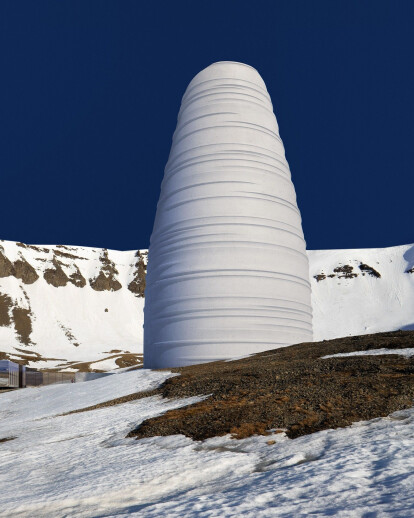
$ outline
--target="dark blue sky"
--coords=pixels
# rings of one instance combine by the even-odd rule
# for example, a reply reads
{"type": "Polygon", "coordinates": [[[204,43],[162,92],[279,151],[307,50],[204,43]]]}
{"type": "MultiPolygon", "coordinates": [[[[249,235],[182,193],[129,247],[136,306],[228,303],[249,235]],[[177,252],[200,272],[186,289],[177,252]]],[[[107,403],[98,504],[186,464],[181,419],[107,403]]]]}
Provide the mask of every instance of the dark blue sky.
{"type": "Polygon", "coordinates": [[[182,95],[189,81],[199,70],[218,60],[244,61],[258,69],[266,83],[274,105],[298,197],[308,249],[382,247],[414,242],[412,227],[414,117],[414,3],[410,1],[227,0],[153,1],[103,0],[39,1],[1,0],[0,13],[0,238],[32,243],[85,245],[121,249],[145,248],[149,243],[161,182],[182,95]]]}

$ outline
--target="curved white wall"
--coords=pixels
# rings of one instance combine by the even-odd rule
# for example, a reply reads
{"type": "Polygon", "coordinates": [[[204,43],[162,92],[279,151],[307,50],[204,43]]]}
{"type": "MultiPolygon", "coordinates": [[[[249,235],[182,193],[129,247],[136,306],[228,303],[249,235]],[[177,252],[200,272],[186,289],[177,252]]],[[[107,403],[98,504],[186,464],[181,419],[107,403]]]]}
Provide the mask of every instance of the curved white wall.
{"type": "Polygon", "coordinates": [[[312,340],[311,307],[308,259],[295,192],[270,98],[263,80],[254,68],[240,63],[220,62],[211,65],[196,75],[189,85],[183,97],[169,159],[165,171],[152,237],[150,242],[144,316],[144,367],[160,368],[186,365],[219,360],[312,340]]]}

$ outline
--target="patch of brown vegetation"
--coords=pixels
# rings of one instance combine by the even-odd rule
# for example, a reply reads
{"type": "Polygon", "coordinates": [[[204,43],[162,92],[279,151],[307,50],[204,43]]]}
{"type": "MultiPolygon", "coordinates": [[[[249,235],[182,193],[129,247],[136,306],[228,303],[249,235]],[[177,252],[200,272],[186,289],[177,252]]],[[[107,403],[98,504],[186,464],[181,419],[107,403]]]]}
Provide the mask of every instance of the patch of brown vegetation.
{"type": "Polygon", "coordinates": [[[130,432],[129,436],[139,438],[160,435],[183,434],[196,440],[201,440],[230,433],[239,438],[257,433],[264,434],[273,429],[285,429],[288,436],[293,438],[320,430],[347,426],[356,421],[376,418],[412,406],[414,395],[414,359],[394,355],[342,357],[322,359],[325,355],[382,348],[395,349],[413,347],[414,331],[398,331],[394,332],[343,338],[320,342],[300,344],[261,353],[247,358],[229,362],[216,362],[171,370],[182,375],[167,380],[157,392],[164,397],[177,399],[205,394],[211,394],[208,398],[191,406],[167,412],[163,415],[144,421],[137,429],[130,432]]]}
{"type": "Polygon", "coordinates": [[[95,363],[93,361],[87,362],[82,362],[70,361],[72,362],[68,362],[60,364],[56,366],[56,370],[61,370],[65,368],[67,369],[68,368],[73,369],[78,372],[98,372],[96,373],[104,372],[103,370],[95,369],[91,368],[91,363],[95,363]]]}
{"type": "Polygon", "coordinates": [[[109,259],[107,249],[103,249],[100,259],[102,266],[98,276],[93,279],[89,279],[89,283],[92,288],[97,291],[117,291],[122,288],[121,283],[115,278],[119,273],[115,266],[115,263],[109,259]]]}
{"type": "MultiPolygon", "coordinates": [[[[8,359],[16,363],[23,365],[27,365],[31,362],[36,362],[59,361],[63,361],[63,358],[55,358],[43,357],[39,354],[33,351],[24,351],[15,347],[15,350],[19,350],[25,353],[13,353],[15,352],[10,353],[0,352],[0,359],[8,359]]],[[[45,371],[54,371],[58,369],[42,369],[45,371]]]]}
{"type": "Polygon", "coordinates": [[[129,353],[124,353],[115,360],[115,364],[120,368],[124,368],[137,366],[142,367],[143,361],[143,355],[141,354],[129,353]]]}
{"type": "Polygon", "coordinates": [[[44,361],[44,358],[41,357],[41,355],[33,351],[27,351],[20,349],[16,348],[14,349],[21,352],[19,353],[14,353],[8,354],[8,358],[6,359],[9,359],[13,361],[22,365],[27,365],[30,363],[28,362],[33,362],[44,361]]]}
{"type": "Polygon", "coordinates": [[[138,297],[145,297],[146,277],[146,255],[143,254],[138,250],[134,256],[137,257],[137,261],[134,266],[135,266],[135,270],[133,279],[128,285],[128,289],[138,297]]]}
{"type": "Polygon", "coordinates": [[[117,398],[101,403],[91,406],[80,409],[74,410],[60,415],[62,416],[94,410],[108,407],[126,403],[140,399],[157,395],[157,390],[153,390],[149,391],[135,393],[117,398]]]}
{"type": "Polygon", "coordinates": [[[79,372],[95,372],[99,373],[106,372],[102,369],[92,367],[92,364],[96,364],[99,368],[99,362],[113,358],[116,365],[121,368],[125,368],[130,367],[130,370],[142,368],[143,360],[143,354],[128,353],[116,352],[113,355],[111,351],[109,356],[95,360],[78,362],[76,361],[69,361],[59,364],[53,369],[47,369],[50,370],[55,370],[60,371],[63,369],[74,369],[79,372]]]}
{"type": "MultiPolygon", "coordinates": [[[[241,439],[249,437],[253,435],[269,435],[268,427],[267,423],[261,422],[256,422],[252,423],[243,423],[237,427],[233,427],[230,431],[232,437],[237,439],[241,439]]],[[[268,444],[273,442],[269,441],[268,444]]]]}
{"type": "Polygon", "coordinates": [[[0,327],[7,327],[11,325],[10,313],[10,309],[11,309],[13,305],[12,300],[8,295],[0,293],[0,327]]]}
{"type": "Polygon", "coordinates": [[[27,345],[31,345],[30,335],[32,331],[31,313],[30,309],[27,309],[19,307],[13,307],[12,312],[15,330],[19,337],[21,343],[27,345]]]}
{"type": "Polygon", "coordinates": [[[315,275],[314,278],[315,278],[317,282],[319,282],[325,279],[326,279],[326,275],[322,273],[321,274],[315,275]]]}

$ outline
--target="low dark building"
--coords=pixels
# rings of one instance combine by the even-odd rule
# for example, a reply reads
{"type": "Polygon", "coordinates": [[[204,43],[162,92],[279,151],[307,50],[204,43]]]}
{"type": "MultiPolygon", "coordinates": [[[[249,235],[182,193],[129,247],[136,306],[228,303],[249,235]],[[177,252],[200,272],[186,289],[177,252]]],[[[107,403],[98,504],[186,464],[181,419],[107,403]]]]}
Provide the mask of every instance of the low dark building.
{"type": "Polygon", "coordinates": [[[19,365],[9,360],[0,360],[0,388],[7,388],[5,389],[14,388],[19,388],[19,365]]]}

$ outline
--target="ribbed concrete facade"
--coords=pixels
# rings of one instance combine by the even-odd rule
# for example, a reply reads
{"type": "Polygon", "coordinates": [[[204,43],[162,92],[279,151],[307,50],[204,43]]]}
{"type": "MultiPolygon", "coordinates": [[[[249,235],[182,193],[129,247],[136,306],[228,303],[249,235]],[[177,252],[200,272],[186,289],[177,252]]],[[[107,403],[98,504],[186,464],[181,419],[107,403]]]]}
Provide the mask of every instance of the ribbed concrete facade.
{"type": "Polygon", "coordinates": [[[266,86],[256,70],[242,63],[220,62],[203,69],[190,83],[183,98],[169,158],[165,171],[149,252],[144,324],[144,367],[151,368],[181,366],[224,359],[312,340],[311,299],[308,262],[296,197],[272,105],[266,86]]]}

